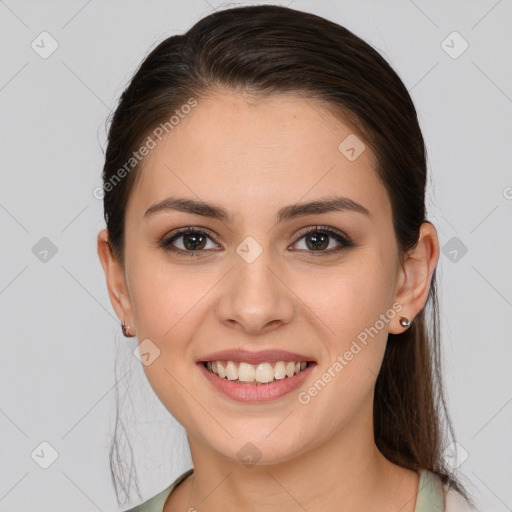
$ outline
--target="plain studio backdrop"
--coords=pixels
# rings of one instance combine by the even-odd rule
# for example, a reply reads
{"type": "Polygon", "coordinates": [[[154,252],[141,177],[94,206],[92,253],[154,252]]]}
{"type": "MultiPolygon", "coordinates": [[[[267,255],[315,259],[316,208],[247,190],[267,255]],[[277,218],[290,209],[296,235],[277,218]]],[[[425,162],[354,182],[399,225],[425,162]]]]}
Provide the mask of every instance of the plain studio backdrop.
{"type": "MultiPolygon", "coordinates": [[[[104,275],[96,253],[96,235],[103,226],[102,203],[92,193],[101,183],[106,120],[135,69],[150,49],[168,36],[182,32],[212,10],[249,3],[223,4],[214,0],[154,0],[150,2],[82,0],[44,2],[0,0],[1,66],[0,70],[1,154],[0,220],[2,239],[0,255],[0,307],[2,339],[0,402],[0,511],[117,511],[108,460],[115,406],[114,379],[120,379],[121,406],[145,500],[160,491],[192,465],[184,432],[155,397],[133,352],[137,341],[124,339],[107,294],[104,275]],[[117,377],[113,372],[116,353],[119,357],[117,377]]],[[[347,27],[379,50],[399,74],[413,97],[427,144],[430,178],[427,199],[428,217],[437,228],[441,246],[439,269],[441,328],[448,401],[456,433],[458,470],[484,512],[512,510],[511,464],[512,384],[512,271],[512,170],[510,153],[512,129],[512,0],[462,2],[399,0],[386,1],[288,1],[280,4],[318,14],[347,27]]],[[[454,460],[452,447],[447,447],[446,456],[454,460]]]]}

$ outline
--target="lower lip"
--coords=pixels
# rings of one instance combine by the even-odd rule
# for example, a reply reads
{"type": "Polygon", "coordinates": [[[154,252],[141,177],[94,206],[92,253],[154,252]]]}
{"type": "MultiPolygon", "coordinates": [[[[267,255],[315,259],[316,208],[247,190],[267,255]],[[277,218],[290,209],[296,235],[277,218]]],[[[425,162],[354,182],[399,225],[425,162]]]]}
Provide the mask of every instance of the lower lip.
{"type": "Polygon", "coordinates": [[[298,374],[293,376],[263,384],[249,384],[237,383],[221,377],[211,372],[200,362],[198,366],[210,383],[218,390],[230,398],[242,402],[264,402],[277,399],[297,389],[308,377],[316,364],[310,362],[307,367],[298,374]]]}

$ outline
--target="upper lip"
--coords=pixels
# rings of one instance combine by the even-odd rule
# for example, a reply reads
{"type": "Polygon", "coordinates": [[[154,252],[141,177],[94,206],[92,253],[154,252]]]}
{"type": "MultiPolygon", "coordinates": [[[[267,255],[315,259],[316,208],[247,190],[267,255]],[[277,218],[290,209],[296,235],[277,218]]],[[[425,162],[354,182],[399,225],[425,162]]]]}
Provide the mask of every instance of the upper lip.
{"type": "Polygon", "coordinates": [[[196,362],[221,361],[246,362],[252,364],[259,364],[265,362],[290,361],[299,362],[314,362],[314,359],[309,356],[287,351],[275,349],[270,349],[256,352],[242,349],[233,349],[229,350],[224,350],[213,353],[201,358],[196,362]]]}

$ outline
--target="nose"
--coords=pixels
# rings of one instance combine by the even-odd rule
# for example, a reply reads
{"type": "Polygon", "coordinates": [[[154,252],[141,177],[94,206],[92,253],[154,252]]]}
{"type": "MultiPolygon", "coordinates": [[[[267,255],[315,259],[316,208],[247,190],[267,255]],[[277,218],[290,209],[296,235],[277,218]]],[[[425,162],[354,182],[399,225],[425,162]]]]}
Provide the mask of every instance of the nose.
{"type": "Polygon", "coordinates": [[[223,288],[217,308],[217,314],[218,320],[229,327],[251,334],[263,334],[278,328],[282,325],[290,322],[294,313],[294,294],[286,282],[286,278],[272,259],[269,250],[262,253],[256,260],[249,263],[236,254],[234,258],[234,266],[223,283],[223,288]]]}

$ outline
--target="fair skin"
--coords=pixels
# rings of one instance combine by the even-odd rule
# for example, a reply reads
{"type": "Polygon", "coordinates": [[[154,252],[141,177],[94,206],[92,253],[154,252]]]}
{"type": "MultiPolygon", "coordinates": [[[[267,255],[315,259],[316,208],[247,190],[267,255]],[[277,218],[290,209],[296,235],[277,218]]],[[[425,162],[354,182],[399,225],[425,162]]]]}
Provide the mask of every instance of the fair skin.
{"type": "Polygon", "coordinates": [[[98,235],[98,252],[105,271],[110,298],[120,321],[125,321],[140,342],[149,338],[161,353],[144,371],[158,398],[187,431],[195,471],[166,500],[164,512],[189,510],[230,511],[389,511],[414,512],[419,474],[389,462],[375,446],[372,418],[373,392],[389,334],[405,331],[398,321],[403,316],[413,320],[425,305],[440,250],[435,229],[429,222],[422,225],[418,243],[402,265],[393,229],[390,200],[375,171],[376,160],[369,146],[352,162],[337,147],[354,130],[325,112],[318,103],[288,94],[257,100],[224,91],[199,100],[198,105],[147,157],[126,209],[124,267],[112,256],[106,229],[98,235]],[[298,402],[296,391],[266,403],[242,403],[222,395],[197,368],[196,359],[215,350],[241,348],[253,351],[278,348],[309,355],[317,364],[299,391],[308,389],[348,348],[361,332],[395,304],[403,307],[353,359],[307,405],[298,402]],[[334,211],[305,215],[276,222],[276,211],[285,206],[333,197],[344,196],[366,207],[371,216],[353,211],[334,211]],[[144,217],[147,208],[171,196],[198,200],[224,207],[233,217],[232,221],[215,219],[191,213],[166,210],[144,217]],[[172,231],[189,225],[211,234],[196,252],[182,235],[172,245],[196,256],[174,254],[157,243],[172,231]],[[301,232],[317,225],[343,231],[356,245],[344,248],[331,234],[324,248],[316,249],[301,232]],[[263,252],[249,264],[235,249],[248,235],[257,241],[263,252]],[[237,452],[250,441],[262,455],[257,464],[249,467],[240,460],[237,452]]]}

